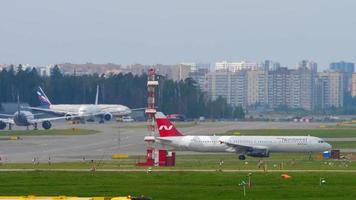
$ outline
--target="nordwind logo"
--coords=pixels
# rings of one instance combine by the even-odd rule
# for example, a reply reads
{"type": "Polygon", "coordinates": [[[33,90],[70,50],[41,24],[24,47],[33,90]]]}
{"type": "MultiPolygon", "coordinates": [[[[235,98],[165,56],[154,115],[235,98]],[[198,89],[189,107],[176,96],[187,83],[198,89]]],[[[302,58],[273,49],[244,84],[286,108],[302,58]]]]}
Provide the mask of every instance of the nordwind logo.
{"type": "Polygon", "coordinates": [[[165,131],[169,130],[172,130],[173,126],[173,125],[168,126],[164,125],[160,125],[162,126],[159,126],[159,130],[167,130],[165,131]]]}

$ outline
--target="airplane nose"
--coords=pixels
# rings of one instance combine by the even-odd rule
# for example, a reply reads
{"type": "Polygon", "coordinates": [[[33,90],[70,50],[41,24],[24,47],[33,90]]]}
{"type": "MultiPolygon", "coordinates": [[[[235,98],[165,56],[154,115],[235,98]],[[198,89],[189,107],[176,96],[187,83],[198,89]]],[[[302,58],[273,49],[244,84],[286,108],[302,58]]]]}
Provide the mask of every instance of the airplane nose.
{"type": "Polygon", "coordinates": [[[332,146],[328,143],[326,143],[326,148],[327,150],[331,150],[332,148],[332,146]]]}

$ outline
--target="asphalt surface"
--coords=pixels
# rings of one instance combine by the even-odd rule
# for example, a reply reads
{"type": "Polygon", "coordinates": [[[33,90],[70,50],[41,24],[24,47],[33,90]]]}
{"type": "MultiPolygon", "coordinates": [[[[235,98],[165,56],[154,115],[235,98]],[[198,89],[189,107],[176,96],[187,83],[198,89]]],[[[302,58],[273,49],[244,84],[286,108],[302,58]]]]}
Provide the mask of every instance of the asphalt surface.
{"type": "MultiPolygon", "coordinates": [[[[143,140],[144,136],[148,134],[145,123],[120,123],[112,122],[104,124],[93,123],[89,123],[82,125],[70,125],[65,122],[55,122],[52,127],[56,129],[71,128],[82,128],[96,130],[100,131],[100,133],[89,135],[57,135],[35,136],[21,136],[21,140],[0,140],[0,152],[1,160],[7,162],[31,163],[35,157],[41,162],[48,162],[49,158],[53,162],[64,162],[88,160],[110,159],[112,154],[121,153],[132,155],[145,155],[146,145],[143,140]]],[[[284,129],[312,129],[320,127],[321,123],[304,123],[282,122],[205,122],[197,125],[183,128],[179,128],[185,135],[212,135],[216,133],[223,133],[229,130],[238,129],[263,129],[267,128],[284,129]]],[[[25,129],[17,127],[14,129],[25,129]]],[[[191,152],[183,152],[185,153],[191,154],[191,152]]]]}

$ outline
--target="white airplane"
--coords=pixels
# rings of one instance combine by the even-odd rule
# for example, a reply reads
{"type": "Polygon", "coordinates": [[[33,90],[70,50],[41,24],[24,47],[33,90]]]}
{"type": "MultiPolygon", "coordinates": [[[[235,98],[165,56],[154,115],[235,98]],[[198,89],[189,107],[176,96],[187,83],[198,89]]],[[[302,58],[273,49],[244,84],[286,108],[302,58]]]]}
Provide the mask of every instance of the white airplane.
{"type": "Polygon", "coordinates": [[[47,112],[62,116],[65,116],[67,120],[79,119],[83,122],[86,118],[88,122],[89,121],[93,121],[96,117],[100,118],[100,123],[104,123],[104,120],[109,121],[115,116],[122,116],[129,115],[132,110],[125,106],[117,104],[98,104],[99,86],[97,86],[97,90],[95,104],[61,104],[53,105],[49,99],[43,91],[41,87],[38,87],[37,91],[36,91],[41,107],[29,107],[30,109],[38,111],[47,112]]]}
{"type": "Polygon", "coordinates": [[[192,151],[201,152],[230,152],[239,154],[239,160],[245,160],[246,156],[259,157],[269,157],[269,154],[273,152],[321,152],[332,149],[331,145],[327,143],[321,138],[310,136],[185,136],[175,128],[175,127],[167,118],[163,113],[158,112],[155,117],[160,136],[155,139],[164,146],[173,147],[174,150],[192,151]]]}
{"type": "Polygon", "coordinates": [[[7,117],[5,118],[0,118],[0,130],[2,130],[6,128],[7,124],[9,125],[9,130],[12,130],[12,125],[23,126],[27,126],[27,130],[29,126],[34,126],[34,129],[37,130],[38,124],[38,123],[42,123],[42,127],[45,129],[50,129],[52,126],[51,121],[62,119],[66,118],[64,117],[57,117],[47,118],[35,119],[35,115],[29,111],[25,111],[21,110],[20,105],[18,99],[18,106],[17,113],[16,111],[13,115],[1,114],[0,115],[2,117],[7,117]]]}

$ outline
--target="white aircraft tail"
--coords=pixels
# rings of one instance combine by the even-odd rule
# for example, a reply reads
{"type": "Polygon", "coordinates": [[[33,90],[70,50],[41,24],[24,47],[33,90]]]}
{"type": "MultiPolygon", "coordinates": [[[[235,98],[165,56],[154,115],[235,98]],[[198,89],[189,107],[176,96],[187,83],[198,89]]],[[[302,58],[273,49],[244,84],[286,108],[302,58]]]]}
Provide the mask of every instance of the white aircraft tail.
{"type": "Polygon", "coordinates": [[[97,85],[96,96],[95,101],[95,105],[98,105],[99,91],[99,85],[97,85]]]}

